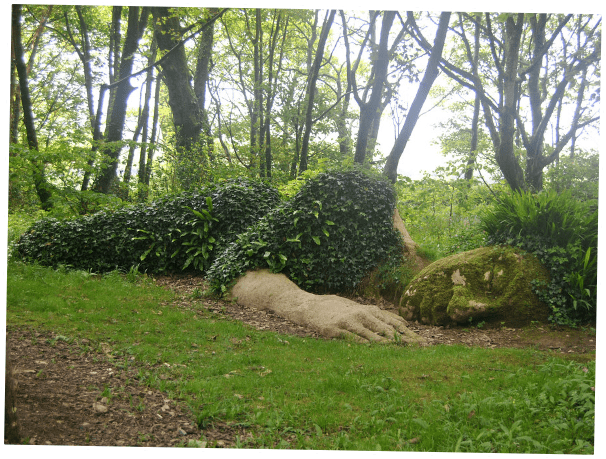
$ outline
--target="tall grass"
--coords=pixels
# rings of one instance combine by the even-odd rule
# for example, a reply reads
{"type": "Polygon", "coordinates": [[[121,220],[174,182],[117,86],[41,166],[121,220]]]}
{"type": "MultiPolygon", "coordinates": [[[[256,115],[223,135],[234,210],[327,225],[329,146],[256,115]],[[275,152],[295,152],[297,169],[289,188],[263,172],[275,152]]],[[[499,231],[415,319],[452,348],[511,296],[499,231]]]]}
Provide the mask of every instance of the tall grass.
{"type": "Polygon", "coordinates": [[[468,451],[536,453],[593,453],[595,365],[590,354],[583,363],[553,358],[534,350],[469,348],[462,346],[439,346],[424,348],[293,337],[270,332],[261,332],[211,311],[203,299],[180,300],[145,277],[115,273],[100,276],[82,272],[64,272],[12,262],[8,267],[8,327],[46,328],[79,341],[87,337],[86,351],[102,342],[111,344],[114,355],[113,363],[120,369],[134,368],[141,382],[183,400],[202,429],[220,420],[247,427],[252,437],[238,440],[238,447],[267,448],[417,451],[468,451]]]}

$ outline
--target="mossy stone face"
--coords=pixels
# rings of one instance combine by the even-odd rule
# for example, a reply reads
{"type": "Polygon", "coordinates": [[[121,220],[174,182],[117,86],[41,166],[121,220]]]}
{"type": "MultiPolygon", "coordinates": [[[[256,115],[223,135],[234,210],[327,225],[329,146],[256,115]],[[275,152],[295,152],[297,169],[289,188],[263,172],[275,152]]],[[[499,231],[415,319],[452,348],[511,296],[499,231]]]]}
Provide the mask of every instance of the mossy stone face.
{"type": "Polygon", "coordinates": [[[410,284],[401,298],[399,307],[400,313],[406,320],[417,320],[422,323],[438,325],[463,324],[471,321],[504,322],[509,326],[517,326],[527,324],[533,321],[546,322],[550,310],[532,291],[531,282],[536,279],[549,281],[549,271],[532,255],[511,247],[498,246],[480,248],[441,259],[433,263],[420,272],[410,284]]]}

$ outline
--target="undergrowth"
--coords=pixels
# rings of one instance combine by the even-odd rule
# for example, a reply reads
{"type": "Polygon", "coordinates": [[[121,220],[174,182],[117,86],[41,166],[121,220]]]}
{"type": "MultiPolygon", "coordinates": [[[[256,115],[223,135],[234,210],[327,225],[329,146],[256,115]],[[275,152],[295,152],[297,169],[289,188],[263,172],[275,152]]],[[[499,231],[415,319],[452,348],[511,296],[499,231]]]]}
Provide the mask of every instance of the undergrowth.
{"type": "Polygon", "coordinates": [[[550,271],[550,283],[534,282],[535,292],[553,310],[550,319],[554,323],[572,325],[588,321],[595,320],[597,309],[597,263],[598,211],[593,203],[585,203],[575,198],[569,190],[558,192],[552,190],[534,194],[527,192],[504,193],[493,207],[482,214],[482,229],[488,233],[488,244],[505,244],[519,247],[534,254],[550,271]]]}

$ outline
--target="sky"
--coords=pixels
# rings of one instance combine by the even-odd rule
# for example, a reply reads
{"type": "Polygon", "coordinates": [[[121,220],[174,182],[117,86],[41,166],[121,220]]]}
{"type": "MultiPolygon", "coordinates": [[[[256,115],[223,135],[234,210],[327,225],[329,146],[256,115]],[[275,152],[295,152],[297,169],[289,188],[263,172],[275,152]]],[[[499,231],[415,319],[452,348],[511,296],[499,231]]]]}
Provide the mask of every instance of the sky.
{"type": "MultiPolygon", "coordinates": [[[[398,166],[398,174],[408,177],[415,180],[420,179],[424,176],[424,172],[432,172],[437,167],[444,164],[448,159],[441,153],[439,145],[435,145],[436,130],[435,126],[441,121],[446,121],[447,118],[446,113],[438,109],[435,109],[430,113],[420,117],[401,157],[398,166]]],[[[384,156],[387,156],[390,152],[395,140],[393,125],[387,114],[382,120],[379,135],[379,149],[384,156]]]]}

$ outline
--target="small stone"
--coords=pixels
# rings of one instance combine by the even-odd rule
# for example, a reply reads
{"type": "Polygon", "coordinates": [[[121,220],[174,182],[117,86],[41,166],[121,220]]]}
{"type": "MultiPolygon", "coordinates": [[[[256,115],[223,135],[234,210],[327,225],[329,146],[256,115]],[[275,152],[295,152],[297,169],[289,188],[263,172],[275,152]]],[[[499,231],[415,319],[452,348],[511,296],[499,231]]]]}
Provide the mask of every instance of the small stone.
{"type": "Polygon", "coordinates": [[[178,430],[178,432],[179,434],[184,436],[188,434],[180,427],[178,430]]]}
{"type": "Polygon", "coordinates": [[[93,408],[96,412],[101,413],[106,413],[108,410],[107,406],[103,405],[102,403],[96,402],[94,403],[93,404],[93,408]]]}

